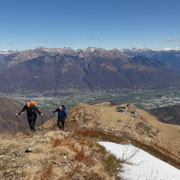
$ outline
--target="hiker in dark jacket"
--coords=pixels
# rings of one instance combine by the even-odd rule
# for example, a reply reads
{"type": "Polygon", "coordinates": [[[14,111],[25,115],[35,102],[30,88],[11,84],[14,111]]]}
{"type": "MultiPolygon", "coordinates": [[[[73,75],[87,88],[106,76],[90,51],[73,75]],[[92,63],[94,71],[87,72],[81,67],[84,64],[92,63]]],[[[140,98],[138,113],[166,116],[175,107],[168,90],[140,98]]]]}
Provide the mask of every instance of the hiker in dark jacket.
{"type": "Polygon", "coordinates": [[[31,104],[31,103],[30,101],[26,101],[26,104],[23,108],[19,113],[16,113],[16,116],[21,115],[26,109],[27,115],[27,117],[31,131],[34,132],[36,131],[35,127],[35,123],[37,118],[37,113],[42,116],[43,116],[43,113],[38,110],[38,107],[34,106],[36,105],[31,104]]]}
{"type": "Polygon", "coordinates": [[[58,128],[64,130],[64,125],[65,121],[67,121],[68,116],[66,110],[62,104],[61,106],[54,111],[52,112],[54,113],[58,112],[57,126],[60,127],[58,128]]]}

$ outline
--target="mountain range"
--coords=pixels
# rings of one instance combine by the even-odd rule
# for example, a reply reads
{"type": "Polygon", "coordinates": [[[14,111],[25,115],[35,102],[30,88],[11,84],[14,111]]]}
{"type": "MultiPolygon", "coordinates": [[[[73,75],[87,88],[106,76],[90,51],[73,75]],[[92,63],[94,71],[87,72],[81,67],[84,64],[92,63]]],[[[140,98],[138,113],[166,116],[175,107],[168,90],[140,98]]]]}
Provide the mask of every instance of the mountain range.
{"type": "Polygon", "coordinates": [[[143,56],[149,58],[153,60],[157,60],[168,64],[173,67],[179,70],[180,70],[180,50],[166,49],[154,50],[156,49],[145,48],[141,49],[137,48],[133,48],[129,49],[122,49],[122,52],[128,55],[133,56],[143,56]]]}
{"type": "Polygon", "coordinates": [[[0,92],[25,92],[29,91],[38,92],[44,92],[51,91],[55,92],[70,88],[85,89],[105,89],[148,88],[161,88],[169,86],[175,86],[180,84],[180,72],[178,69],[178,60],[180,51],[156,51],[158,53],[166,53],[160,57],[162,58],[156,58],[155,51],[151,50],[145,50],[140,53],[134,53],[138,51],[113,49],[111,50],[107,50],[100,48],[91,48],[75,50],[70,48],[54,49],[39,47],[33,50],[17,51],[0,51],[0,92]],[[173,62],[177,62],[176,70],[173,66],[175,66],[173,62]],[[165,56],[169,53],[174,55],[165,56]]]}

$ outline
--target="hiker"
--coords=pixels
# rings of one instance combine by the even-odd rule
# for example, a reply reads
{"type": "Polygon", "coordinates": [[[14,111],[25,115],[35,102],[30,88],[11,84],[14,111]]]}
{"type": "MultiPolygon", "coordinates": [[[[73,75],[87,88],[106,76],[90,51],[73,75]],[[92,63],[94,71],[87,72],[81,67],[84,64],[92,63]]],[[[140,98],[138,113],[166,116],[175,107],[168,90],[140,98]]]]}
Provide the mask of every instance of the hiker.
{"type": "Polygon", "coordinates": [[[38,110],[37,103],[34,101],[30,102],[32,101],[26,101],[26,104],[23,108],[19,113],[16,113],[16,116],[21,115],[26,109],[27,114],[27,118],[29,123],[30,128],[32,132],[36,132],[35,125],[36,120],[37,118],[37,114],[35,113],[37,113],[42,116],[43,116],[43,113],[38,110]]]}
{"type": "Polygon", "coordinates": [[[64,130],[64,124],[66,120],[67,122],[67,117],[68,117],[65,106],[64,105],[60,105],[62,106],[58,106],[60,107],[58,108],[54,111],[52,112],[54,113],[58,112],[57,126],[60,127],[58,128],[64,130]]]}

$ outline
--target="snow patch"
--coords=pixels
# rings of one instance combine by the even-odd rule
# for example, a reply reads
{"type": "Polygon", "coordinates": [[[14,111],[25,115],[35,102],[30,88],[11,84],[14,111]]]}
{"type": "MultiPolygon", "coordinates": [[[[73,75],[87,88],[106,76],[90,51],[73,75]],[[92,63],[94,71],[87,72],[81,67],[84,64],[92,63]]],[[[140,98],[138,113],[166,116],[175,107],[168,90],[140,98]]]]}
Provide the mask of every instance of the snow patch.
{"type": "Polygon", "coordinates": [[[141,149],[129,144],[123,145],[110,142],[99,142],[99,144],[106,148],[107,151],[109,151],[117,157],[117,158],[125,160],[128,164],[127,163],[123,163],[123,168],[124,172],[120,172],[119,175],[121,177],[128,180],[180,180],[180,170],[157,158],[148,153],[141,149]]]}

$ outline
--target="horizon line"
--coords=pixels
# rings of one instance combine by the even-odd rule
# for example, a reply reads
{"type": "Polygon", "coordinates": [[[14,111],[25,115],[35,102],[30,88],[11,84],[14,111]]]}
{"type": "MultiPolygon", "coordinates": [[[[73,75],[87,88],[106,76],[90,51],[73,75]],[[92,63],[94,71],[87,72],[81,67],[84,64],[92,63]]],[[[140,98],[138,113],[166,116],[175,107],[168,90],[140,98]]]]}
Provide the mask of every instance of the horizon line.
{"type": "Polygon", "coordinates": [[[141,48],[137,47],[123,48],[116,48],[116,47],[108,49],[108,48],[99,47],[95,47],[89,46],[85,48],[74,48],[66,46],[62,47],[50,47],[38,46],[35,48],[19,49],[0,49],[0,51],[5,51],[3,52],[12,51],[17,51],[21,52],[30,50],[34,50],[39,48],[40,49],[53,49],[51,50],[55,49],[53,50],[67,49],[76,50],[74,51],[81,50],[87,50],[89,48],[109,50],[115,50],[113,49],[122,50],[146,50],[144,49],[157,51],[164,50],[166,51],[171,50],[180,50],[180,47],[168,48],[170,47],[162,48],[155,48],[145,47],[141,48]]]}

